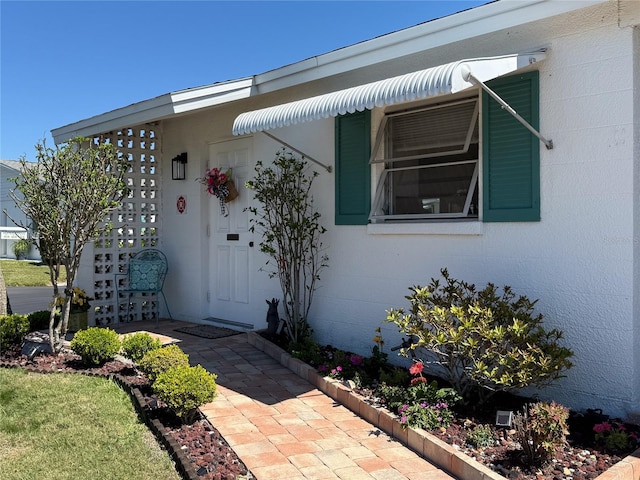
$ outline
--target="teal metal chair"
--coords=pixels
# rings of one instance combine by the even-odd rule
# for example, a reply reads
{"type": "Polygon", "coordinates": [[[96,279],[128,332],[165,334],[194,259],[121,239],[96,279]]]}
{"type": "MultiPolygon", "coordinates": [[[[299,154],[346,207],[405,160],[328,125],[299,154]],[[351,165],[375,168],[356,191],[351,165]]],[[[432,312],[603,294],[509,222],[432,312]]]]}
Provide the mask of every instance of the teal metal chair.
{"type": "Polygon", "coordinates": [[[131,258],[126,272],[116,274],[115,278],[118,307],[119,312],[121,295],[127,295],[127,313],[126,322],[130,321],[131,296],[135,294],[156,294],[156,327],[159,323],[159,307],[158,294],[162,295],[170,320],[172,317],[163,290],[164,283],[168,269],[168,263],[165,255],[160,251],[156,249],[146,249],[139,252],[131,258]]]}

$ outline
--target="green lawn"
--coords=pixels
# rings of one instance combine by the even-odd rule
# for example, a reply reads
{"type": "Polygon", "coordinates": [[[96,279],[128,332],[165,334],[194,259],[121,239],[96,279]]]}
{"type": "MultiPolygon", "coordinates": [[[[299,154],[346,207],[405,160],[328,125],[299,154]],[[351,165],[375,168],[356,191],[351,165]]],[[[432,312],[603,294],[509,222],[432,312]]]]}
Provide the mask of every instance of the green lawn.
{"type": "MultiPolygon", "coordinates": [[[[5,285],[9,287],[18,286],[52,286],[50,281],[49,270],[47,266],[37,262],[10,260],[0,260],[0,268],[5,281],[5,285]]],[[[60,284],[66,282],[66,271],[63,266],[59,280],[60,284]]]]}
{"type": "Polygon", "coordinates": [[[110,380],[71,374],[35,374],[16,369],[0,369],[0,478],[4,480],[69,480],[86,479],[119,480],[180,480],[167,453],[160,448],[146,426],[139,421],[128,396],[110,380]]]}

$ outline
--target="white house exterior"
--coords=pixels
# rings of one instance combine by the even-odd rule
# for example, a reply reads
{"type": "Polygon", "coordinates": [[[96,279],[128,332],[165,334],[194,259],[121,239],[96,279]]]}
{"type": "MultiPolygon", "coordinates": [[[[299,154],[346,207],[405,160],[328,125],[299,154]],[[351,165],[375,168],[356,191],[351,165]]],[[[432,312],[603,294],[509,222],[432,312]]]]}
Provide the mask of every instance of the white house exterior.
{"type": "Polygon", "coordinates": [[[115,307],[113,272],[126,263],[127,253],[157,245],[166,253],[170,266],[165,291],[174,318],[203,323],[211,317],[265,329],[266,299],[279,296],[279,284],[260,270],[266,260],[257,247],[261,237],[250,233],[245,209],[253,195],[242,187],[258,160],[270,162],[284,142],[331,169],[310,163],[318,173],[313,202],[322,215],[329,265],[322,276],[309,319],[318,341],[366,354],[371,351],[374,328],[381,326],[387,346],[401,341],[392,324],[382,324],[388,308],[407,307],[405,296],[414,284],[424,285],[445,266],[454,277],[483,286],[488,282],[511,286],[515,292],[538,300],[537,310],[545,315],[545,326],[560,328],[575,356],[567,377],[539,394],[576,409],[601,408],[610,415],[623,416],[640,413],[640,89],[640,2],[620,0],[501,0],[248,78],[168,94],[52,130],[57,144],[75,135],[104,135],[131,154],[133,195],[112,219],[120,227],[85,254],[80,284],[97,295],[96,323],[105,324],[124,320],[115,307]],[[231,167],[241,196],[231,204],[229,217],[221,216],[217,199],[210,197],[196,180],[211,166],[231,167]],[[526,120],[541,139],[522,126],[483,89],[461,79],[467,66],[526,120]],[[186,180],[172,180],[172,159],[185,151],[188,155],[186,180]]]}
{"type": "MultiPolygon", "coordinates": [[[[10,195],[9,192],[15,188],[15,184],[11,179],[19,176],[21,172],[21,162],[13,160],[0,160],[0,258],[15,258],[13,250],[13,245],[20,239],[30,238],[31,232],[29,227],[30,223],[24,213],[18,209],[10,195]],[[14,224],[14,219],[18,224],[23,225],[27,228],[14,224]]],[[[33,246],[28,256],[30,259],[39,259],[39,251],[33,246]]]]}

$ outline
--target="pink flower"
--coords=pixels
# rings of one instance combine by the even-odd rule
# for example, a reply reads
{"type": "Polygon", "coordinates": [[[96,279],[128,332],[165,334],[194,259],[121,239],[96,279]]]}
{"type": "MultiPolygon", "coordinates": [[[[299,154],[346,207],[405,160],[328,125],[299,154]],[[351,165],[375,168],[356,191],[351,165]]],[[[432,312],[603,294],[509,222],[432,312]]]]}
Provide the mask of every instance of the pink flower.
{"type": "Polygon", "coordinates": [[[355,354],[350,357],[350,361],[354,366],[358,366],[362,364],[363,358],[361,355],[355,354]]]}
{"type": "Polygon", "coordinates": [[[597,424],[593,427],[593,431],[597,433],[600,433],[607,432],[611,431],[612,427],[608,422],[602,422],[604,423],[597,424]]]}
{"type": "Polygon", "coordinates": [[[410,374],[414,375],[418,375],[422,373],[423,369],[423,363],[421,362],[416,362],[411,366],[409,370],[410,374]]]}

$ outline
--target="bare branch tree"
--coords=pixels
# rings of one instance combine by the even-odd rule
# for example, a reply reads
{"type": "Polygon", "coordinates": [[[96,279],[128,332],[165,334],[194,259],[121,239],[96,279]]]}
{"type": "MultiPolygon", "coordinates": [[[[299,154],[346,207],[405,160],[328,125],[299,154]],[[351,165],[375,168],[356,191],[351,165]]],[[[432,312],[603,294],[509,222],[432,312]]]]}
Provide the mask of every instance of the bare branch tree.
{"type": "Polygon", "coordinates": [[[272,166],[266,169],[260,161],[256,166],[256,176],[247,183],[247,187],[255,192],[255,197],[261,204],[262,208],[251,207],[247,208],[253,214],[251,232],[258,228],[262,233],[262,241],[259,249],[272,259],[267,261],[270,276],[279,278],[284,298],[285,320],[289,338],[295,343],[310,334],[308,315],[321,270],[327,266],[328,257],[322,253],[324,249],[320,237],[326,230],[319,222],[321,214],[313,210],[313,199],[311,195],[312,182],[319,173],[313,172],[311,176],[305,174],[307,163],[282,149],[277,155],[272,166]]]}
{"type": "Polygon", "coordinates": [[[116,146],[94,139],[78,137],[54,149],[46,147],[44,140],[36,146],[37,164],[26,169],[26,160],[22,158],[22,175],[13,179],[17,187],[9,193],[19,209],[34,222],[37,233],[37,244],[44,262],[48,265],[53,289],[49,329],[52,352],[60,352],[67,329],[73,286],[79,268],[83,247],[111,225],[106,220],[108,213],[119,206],[122,199],[127,193],[124,176],[128,168],[128,159],[117,151],[116,146]],[[66,268],[67,276],[63,307],[60,321],[55,326],[56,300],[59,296],[58,281],[62,265],[66,268]]]}

